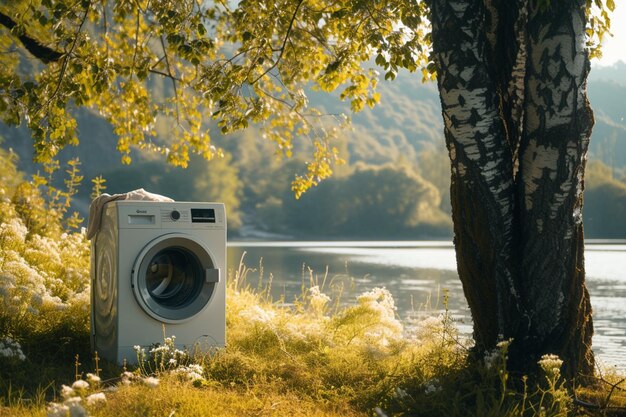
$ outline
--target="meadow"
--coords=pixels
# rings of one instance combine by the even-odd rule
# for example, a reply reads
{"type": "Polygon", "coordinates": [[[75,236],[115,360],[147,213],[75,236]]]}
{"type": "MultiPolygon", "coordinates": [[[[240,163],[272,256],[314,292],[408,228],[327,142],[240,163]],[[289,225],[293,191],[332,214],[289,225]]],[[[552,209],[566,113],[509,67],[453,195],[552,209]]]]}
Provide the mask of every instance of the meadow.
{"type": "Polygon", "coordinates": [[[204,352],[176,347],[174,336],[164,327],[163,341],[149,349],[137,348],[139,366],[119,366],[105,361],[89,351],[89,245],[83,230],[71,228],[65,203],[72,193],[55,193],[51,187],[44,191],[36,181],[26,181],[15,168],[13,156],[2,150],[0,186],[0,415],[13,416],[346,416],[519,416],[620,415],[626,412],[626,387],[624,375],[602,369],[583,387],[564,380],[559,373],[563,361],[549,354],[539,361],[536,375],[526,376],[509,373],[506,368],[508,341],[502,340],[497,349],[481,358],[471,354],[472,341],[461,337],[448,311],[408,325],[398,318],[393,298],[385,288],[376,288],[346,300],[343,287],[312,272],[304,280],[300,294],[293,299],[272,299],[269,294],[272,282],[266,278],[262,267],[250,268],[242,263],[236,270],[229,271],[227,294],[227,347],[204,352]]]}

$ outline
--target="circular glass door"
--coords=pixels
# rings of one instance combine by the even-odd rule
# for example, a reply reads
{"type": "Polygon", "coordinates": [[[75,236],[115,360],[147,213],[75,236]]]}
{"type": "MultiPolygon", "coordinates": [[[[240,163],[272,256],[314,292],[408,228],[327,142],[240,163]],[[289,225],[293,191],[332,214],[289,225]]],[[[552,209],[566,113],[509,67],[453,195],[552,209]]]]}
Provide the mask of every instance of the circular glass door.
{"type": "Polygon", "coordinates": [[[158,320],[173,323],[187,320],[194,316],[204,309],[209,302],[214,291],[215,285],[219,280],[219,272],[207,250],[195,241],[188,238],[183,235],[173,234],[159,237],[146,246],[135,262],[132,275],[132,286],[135,297],[145,312],[158,320]]]}

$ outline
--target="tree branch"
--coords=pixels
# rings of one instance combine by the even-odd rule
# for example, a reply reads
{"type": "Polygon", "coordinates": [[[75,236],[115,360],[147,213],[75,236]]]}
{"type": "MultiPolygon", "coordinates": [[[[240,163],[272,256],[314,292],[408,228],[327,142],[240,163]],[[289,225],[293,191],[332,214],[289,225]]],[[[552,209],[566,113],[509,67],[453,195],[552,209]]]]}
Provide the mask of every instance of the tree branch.
{"type": "Polygon", "coordinates": [[[281,59],[284,53],[287,42],[288,41],[293,27],[295,22],[296,17],[301,5],[303,4],[304,0],[299,0],[297,5],[292,16],[280,49],[277,51],[280,51],[279,55],[276,61],[259,76],[251,83],[254,84],[266,75],[273,69],[277,66],[281,59]]]}
{"type": "Polygon", "coordinates": [[[176,79],[172,73],[171,67],[167,53],[165,42],[162,35],[159,38],[163,50],[165,62],[166,62],[167,74],[172,81],[175,96],[176,100],[176,116],[178,125],[181,125],[180,119],[179,104],[179,99],[176,81],[176,79]]]}
{"type": "MultiPolygon", "coordinates": [[[[64,55],[64,53],[55,50],[44,45],[37,40],[25,34],[21,34],[16,36],[28,51],[36,58],[46,64],[59,61],[64,55]]],[[[0,12],[0,24],[11,30],[17,26],[17,23],[8,16],[0,12]]]]}
{"type": "Polygon", "coordinates": [[[138,47],[139,30],[140,24],[140,10],[138,5],[137,8],[136,22],[135,33],[135,44],[133,56],[132,60],[131,73],[131,78],[135,71],[136,59],[138,47]]]}
{"type": "Polygon", "coordinates": [[[69,51],[64,55],[64,59],[61,68],[58,82],[54,91],[45,104],[40,107],[37,111],[37,115],[43,109],[47,107],[57,95],[59,91],[64,78],[68,63],[71,55],[74,50],[78,40],[80,33],[88,15],[89,9],[91,5],[91,1],[89,1],[85,9],[85,11],[79,26],[77,30],[71,46],[69,51]]]}
{"type": "Polygon", "coordinates": [[[170,74],[154,69],[149,69],[148,72],[155,74],[160,75],[173,80],[173,81],[177,81],[179,82],[182,80],[170,74]]]}

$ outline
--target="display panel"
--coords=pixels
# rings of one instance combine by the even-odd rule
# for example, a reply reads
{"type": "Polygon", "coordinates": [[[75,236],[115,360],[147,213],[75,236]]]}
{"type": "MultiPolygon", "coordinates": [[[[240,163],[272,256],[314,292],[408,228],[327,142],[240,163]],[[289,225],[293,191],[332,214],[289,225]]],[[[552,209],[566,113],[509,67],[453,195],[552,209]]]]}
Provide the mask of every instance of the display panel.
{"type": "Polygon", "coordinates": [[[211,208],[193,209],[192,207],[191,212],[192,222],[197,223],[215,223],[216,221],[215,210],[211,208]]]}

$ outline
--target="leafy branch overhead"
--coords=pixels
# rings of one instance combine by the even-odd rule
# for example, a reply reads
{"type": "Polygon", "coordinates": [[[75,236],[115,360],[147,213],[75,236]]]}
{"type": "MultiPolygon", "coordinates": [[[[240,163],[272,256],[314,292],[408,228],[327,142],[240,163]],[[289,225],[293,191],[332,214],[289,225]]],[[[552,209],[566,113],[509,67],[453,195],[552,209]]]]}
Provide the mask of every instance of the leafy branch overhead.
{"type": "MultiPolygon", "coordinates": [[[[429,63],[430,39],[426,6],[419,0],[345,0],[332,2],[321,0],[243,0],[236,4],[223,0],[202,2],[195,0],[36,0],[28,2],[7,0],[0,7],[0,116],[5,123],[18,125],[25,121],[32,133],[36,162],[51,161],[64,146],[78,144],[75,112],[78,107],[90,107],[108,120],[119,138],[117,146],[124,163],[131,163],[131,148],[148,149],[162,154],[174,165],[187,166],[191,152],[209,159],[223,154],[212,142],[210,127],[226,134],[258,124],[265,138],[275,143],[278,154],[290,157],[297,141],[304,141],[311,153],[305,174],[295,179],[293,186],[296,196],[332,173],[333,165],[341,160],[331,140],[346,119],[309,106],[306,90],[338,91],[341,99],[350,101],[352,111],[374,106],[380,99],[375,90],[380,75],[371,65],[384,68],[384,79],[393,79],[400,69],[422,70],[424,78],[433,78],[434,66],[429,63]]],[[[609,20],[603,0],[595,0],[601,10],[589,30],[601,35],[609,20]]]]}
{"type": "Polygon", "coordinates": [[[210,126],[226,134],[258,124],[266,138],[274,142],[280,155],[291,156],[295,139],[310,142],[311,158],[306,174],[294,182],[294,190],[299,193],[330,174],[339,157],[330,140],[344,120],[308,106],[305,90],[311,87],[326,91],[340,90],[342,99],[350,100],[352,109],[359,110],[378,101],[374,88],[378,79],[376,72],[360,65],[377,53],[391,74],[403,66],[413,70],[427,61],[425,31],[422,27],[423,7],[413,2],[338,2],[331,4],[321,1],[242,1],[235,7],[226,2],[166,1],[92,1],[45,0],[30,2],[10,1],[0,8],[0,23],[2,27],[0,81],[0,114],[5,122],[16,125],[25,121],[32,131],[37,161],[44,162],[54,158],[65,145],[77,143],[75,109],[82,106],[95,109],[110,122],[119,138],[117,147],[124,163],[129,163],[131,148],[150,149],[165,155],[171,164],[186,166],[191,152],[210,159],[223,153],[212,144],[210,126]],[[157,135],[157,123],[169,126],[168,135],[157,135]],[[394,21],[401,15],[404,25],[394,21]]]}

